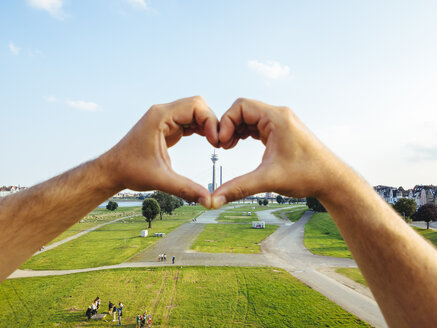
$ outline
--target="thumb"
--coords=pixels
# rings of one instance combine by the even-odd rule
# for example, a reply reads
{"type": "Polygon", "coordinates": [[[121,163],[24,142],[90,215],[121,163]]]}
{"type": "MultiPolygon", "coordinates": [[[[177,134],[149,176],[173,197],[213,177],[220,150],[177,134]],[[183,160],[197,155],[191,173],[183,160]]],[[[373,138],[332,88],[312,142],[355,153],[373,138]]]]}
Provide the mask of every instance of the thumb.
{"type": "Polygon", "coordinates": [[[185,177],[178,174],[170,169],[165,172],[162,177],[162,181],[165,182],[155,187],[164,192],[170,193],[183,199],[192,202],[198,202],[207,209],[211,208],[211,195],[209,191],[200,185],[185,177]]]}
{"type": "Polygon", "coordinates": [[[233,179],[227,182],[222,185],[212,194],[211,205],[215,209],[219,208],[225,204],[232,201],[241,199],[254,194],[265,191],[268,191],[268,179],[266,175],[264,170],[259,167],[257,169],[251,172],[233,179]]]}

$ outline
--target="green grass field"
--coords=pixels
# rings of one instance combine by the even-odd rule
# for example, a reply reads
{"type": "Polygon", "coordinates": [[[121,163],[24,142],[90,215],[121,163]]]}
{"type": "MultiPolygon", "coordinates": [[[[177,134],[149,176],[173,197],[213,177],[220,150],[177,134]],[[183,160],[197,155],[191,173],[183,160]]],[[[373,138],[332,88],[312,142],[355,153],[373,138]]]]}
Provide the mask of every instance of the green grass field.
{"type": "Polygon", "coordinates": [[[160,239],[152,236],[156,232],[163,232],[167,234],[184,223],[203,212],[203,207],[199,206],[193,207],[185,206],[175,210],[173,215],[169,216],[164,216],[162,221],[157,218],[152,223],[152,229],[149,230],[149,236],[145,238],[140,237],[140,231],[147,228],[147,224],[142,216],[127,219],[104,226],[83,236],[45,252],[34,256],[21,266],[22,269],[47,270],[72,269],[76,269],[101,266],[121,263],[158,240],[160,239]]]}
{"type": "Polygon", "coordinates": [[[249,211],[254,212],[272,209],[285,207],[291,205],[285,204],[284,205],[280,204],[274,203],[267,206],[261,206],[257,203],[249,204],[235,204],[231,203],[233,204],[229,204],[228,209],[225,211],[230,212],[234,212],[232,211],[241,212],[245,212],[249,211]]]}
{"type": "Polygon", "coordinates": [[[277,229],[278,226],[266,225],[266,229],[252,229],[250,224],[208,224],[191,246],[191,249],[199,252],[222,253],[260,253],[260,248],[259,243],[277,229]]]}
{"type": "MultiPolygon", "coordinates": [[[[352,258],[352,256],[348,248],[331,217],[328,213],[315,213],[309,220],[305,227],[304,246],[314,254],[339,257],[352,258]]],[[[437,233],[436,231],[413,227],[414,230],[437,247],[437,233]]]]}
{"type": "Polygon", "coordinates": [[[252,213],[251,216],[245,215],[242,214],[248,212],[238,212],[234,211],[232,212],[222,212],[216,220],[218,222],[238,223],[242,223],[251,224],[252,221],[257,221],[258,219],[256,213],[252,213]]]}
{"type": "Polygon", "coordinates": [[[340,268],[336,269],[336,272],[344,275],[350,279],[354,281],[363,285],[368,286],[361,272],[358,268],[340,268]]]}
{"type": "Polygon", "coordinates": [[[328,256],[348,258],[353,258],[348,248],[331,217],[328,213],[315,213],[309,220],[305,226],[304,243],[305,247],[314,254],[328,256]]]}
{"type": "Polygon", "coordinates": [[[48,245],[52,244],[86,230],[106,222],[108,222],[121,217],[141,214],[141,207],[120,207],[113,211],[109,211],[102,208],[98,208],[94,210],[83,218],[77,223],[51,241],[48,245]]]}
{"type": "Polygon", "coordinates": [[[427,239],[435,246],[437,246],[437,231],[436,231],[429,229],[424,229],[416,227],[414,227],[412,228],[422,236],[427,239]]]}
{"type": "Polygon", "coordinates": [[[306,206],[302,208],[300,207],[285,212],[283,211],[278,211],[273,213],[274,215],[280,219],[282,219],[281,213],[284,212],[285,216],[292,222],[295,222],[299,220],[302,216],[308,209],[306,206]]]}
{"type": "Polygon", "coordinates": [[[135,327],[135,318],[138,313],[146,310],[153,315],[153,327],[341,327],[368,327],[368,325],[323,296],[305,285],[281,269],[267,268],[197,267],[147,268],[109,270],[60,276],[6,280],[0,284],[0,326],[5,327],[99,327],[117,326],[118,322],[86,321],[85,311],[97,295],[102,301],[101,313],[107,312],[108,301],[124,303],[123,326],[135,327]]]}

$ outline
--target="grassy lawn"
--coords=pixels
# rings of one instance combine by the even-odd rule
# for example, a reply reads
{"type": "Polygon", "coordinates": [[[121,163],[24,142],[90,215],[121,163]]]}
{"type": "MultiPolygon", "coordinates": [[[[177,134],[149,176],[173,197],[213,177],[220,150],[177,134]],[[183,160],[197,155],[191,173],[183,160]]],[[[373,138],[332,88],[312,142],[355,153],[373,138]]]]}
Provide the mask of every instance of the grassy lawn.
{"type": "MultiPolygon", "coordinates": [[[[300,208],[290,210],[286,212],[284,212],[285,215],[291,222],[295,222],[299,220],[302,216],[308,209],[309,208],[305,206],[304,208],[298,207],[300,208]]],[[[282,211],[276,211],[278,212],[274,212],[273,214],[280,219],[282,219],[281,214],[282,211]]]]}
{"type": "Polygon", "coordinates": [[[344,275],[350,279],[354,281],[363,285],[367,286],[367,283],[364,278],[362,274],[358,268],[340,268],[336,269],[336,272],[344,275]]]}
{"type": "Polygon", "coordinates": [[[193,244],[191,245],[191,249],[199,252],[222,253],[260,253],[260,248],[259,243],[277,229],[277,226],[267,225],[265,229],[252,229],[250,224],[208,224],[200,234],[193,244]]]}
{"type": "MultiPolygon", "coordinates": [[[[315,213],[309,220],[305,227],[304,246],[314,254],[339,257],[352,258],[352,256],[346,244],[340,234],[331,217],[328,213],[315,213]]],[[[436,231],[413,227],[413,229],[437,247],[437,233],[436,231]]]]}
{"type": "Polygon", "coordinates": [[[203,212],[203,208],[200,206],[193,207],[185,206],[175,210],[173,216],[164,216],[162,222],[159,218],[152,222],[152,229],[149,230],[149,236],[145,238],[140,237],[140,231],[147,227],[144,217],[140,216],[124,220],[104,226],[83,236],[45,252],[35,255],[22,265],[23,269],[47,270],[87,268],[121,263],[158,240],[160,239],[152,236],[156,232],[163,232],[167,234],[184,223],[203,212]]]}
{"type": "Polygon", "coordinates": [[[51,241],[48,245],[59,241],[91,228],[106,222],[108,222],[121,217],[141,214],[141,207],[120,207],[113,211],[109,211],[105,209],[99,208],[94,210],[83,218],[77,223],[51,241]]]}
{"type": "Polygon", "coordinates": [[[348,248],[331,217],[328,213],[315,213],[309,220],[305,226],[304,243],[305,247],[314,254],[328,256],[348,258],[353,258],[348,248]]]}
{"type": "Polygon", "coordinates": [[[6,280],[0,284],[0,322],[10,327],[101,327],[116,326],[119,322],[87,321],[84,314],[86,309],[97,295],[102,301],[101,313],[107,312],[108,301],[124,303],[123,324],[135,328],[135,318],[138,312],[146,310],[153,315],[153,327],[368,327],[368,325],[282,270],[269,268],[190,267],[180,268],[147,268],[109,270],[60,276],[6,280]]]}
{"type": "Polygon", "coordinates": [[[254,204],[242,204],[243,206],[238,205],[240,204],[230,204],[228,207],[227,212],[234,212],[232,211],[241,212],[245,212],[249,211],[254,212],[272,209],[285,207],[291,205],[285,204],[283,204],[285,205],[273,203],[275,204],[270,204],[270,202],[268,206],[261,206],[257,203],[252,203],[254,204]]]}
{"type": "Polygon", "coordinates": [[[225,212],[221,213],[219,217],[215,220],[218,222],[242,223],[252,224],[250,223],[253,221],[258,221],[258,217],[257,217],[256,213],[252,213],[252,215],[251,216],[243,215],[243,213],[240,213],[235,211],[233,212],[225,212]]]}
{"type": "Polygon", "coordinates": [[[437,231],[436,231],[429,229],[424,229],[416,227],[414,227],[412,228],[422,236],[427,239],[435,246],[437,246],[437,231]]]}

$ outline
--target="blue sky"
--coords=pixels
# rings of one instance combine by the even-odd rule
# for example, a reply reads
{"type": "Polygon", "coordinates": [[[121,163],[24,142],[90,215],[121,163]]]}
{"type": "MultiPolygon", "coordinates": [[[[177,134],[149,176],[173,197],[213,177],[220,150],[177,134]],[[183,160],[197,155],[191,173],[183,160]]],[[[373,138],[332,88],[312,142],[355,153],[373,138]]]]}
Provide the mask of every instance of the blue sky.
{"type": "MultiPolygon", "coordinates": [[[[1,138],[0,185],[32,185],[99,155],[118,141],[151,105],[194,95],[202,95],[219,118],[237,97],[249,97],[292,108],[320,139],[371,183],[410,187],[417,183],[437,183],[437,19],[437,1],[211,1],[75,0],[13,0],[0,2],[0,110],[1,138]]],[[[212,147],[200,136],[185,139],[169,151],[175,170],[205,185],[209,182],[212,147]]],[[[232,151],[218,151],[226,180],[255,168],[262,157],[263,146],[255,141],[245,140],[232,151]]]]}

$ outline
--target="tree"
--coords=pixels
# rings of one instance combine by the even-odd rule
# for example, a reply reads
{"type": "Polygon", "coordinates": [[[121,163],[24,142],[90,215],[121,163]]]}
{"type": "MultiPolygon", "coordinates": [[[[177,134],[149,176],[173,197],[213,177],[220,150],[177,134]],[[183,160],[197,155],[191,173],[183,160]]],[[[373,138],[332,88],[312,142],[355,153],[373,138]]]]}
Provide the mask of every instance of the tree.
{"type": "Polygon", "coordinates": [[[317,212],[326,212],[326,210],[324,207],[316,198],[309,197],[305,199],[308,207],[313,210],[317,212]]]}
{"type": "Polygon", "coordinates": [[[263,201],[260,199],[258,199],[258,203],[261,207],[263,205],[263,201]]]}
{"type": "Polygon", "coordinates": [[[114,201],[109,201],[107,205],[106,204],[106,209],[112,211],[116,210],[118,207],[118,203],[114,201]]]}
{"type": "Polygon", "coordinates": [[[263,201],[263,205],[266,206],[268,205],[268,200],[265,198],[263,201]]]}
{"type": "Polygon", "coordinates": [[[284,203],[284,200],[282,196],[281,195],[277,195],[276,200],[278,204],[280,204],[284,203]]]}
{"type": "Polygon", "coordinates": [[[159,191],[155,191],[151,196],[151,198],[155,199],[158,203],[160,206],[160,218],[162,221],[162,214],[165,213],[171,215],[174,209],[178,207],[180,203],[178,199],[175,197],[167,193],[159,191]]]}
{"type": "Polygon", "coordinates": [[[423,221],[427,222],[427,229],[429,229],[429,222],[437,220],[437,207],[433,204],[425,204],[419,208],[415,214],[413,214],[411,218],[415,221],[423,221]]]}
{"type": "Polygon", "coordinates": [[[413,199],[401,198],[393,205],[393,207],[399,214],[405,218],[410,218],[416,211],[416,203],[413,199]]]}
{"type": "Polygon", "coordinates": [[[151,227],[151,223],[161,211],[159,204],[156,200],[152,198],[148,198],[143,201],[142,212],[143,216],[146,218],[146,222],[148,222],[148,229],[152,228],[151,227]]]}

